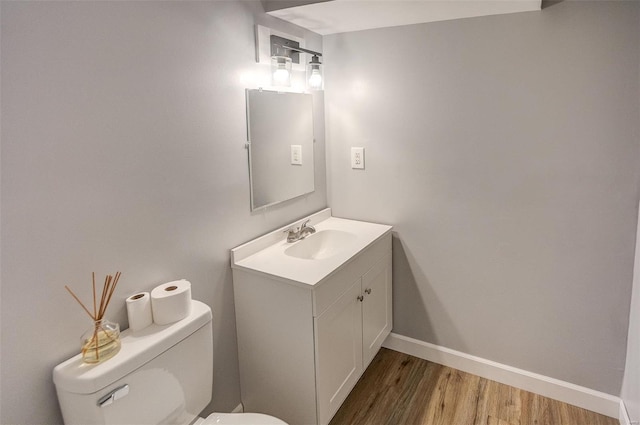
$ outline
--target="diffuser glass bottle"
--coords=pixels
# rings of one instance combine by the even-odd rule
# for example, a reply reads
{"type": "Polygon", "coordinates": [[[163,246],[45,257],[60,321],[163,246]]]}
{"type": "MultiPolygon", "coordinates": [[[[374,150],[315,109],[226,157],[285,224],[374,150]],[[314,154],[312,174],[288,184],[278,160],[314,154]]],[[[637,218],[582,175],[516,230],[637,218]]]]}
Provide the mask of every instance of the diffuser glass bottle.
{"type": "Polygon", "coordinates": [[[84,333],[81,338],[81,352],[83,361],[90,364],[102,362],[112,357],[119,352],[121,345],[119,324],[111,322],[105,319],[95,321],[93,326],[84,333]]]}
{"type": "Polygon", "coordinates": [[[65,288],[72,296],[89,316],[93,322],[93,326],[81,336],[81,354],[83,362],[93,364],[101,362],[111,358],[120,351],[121,346],[119,325],[109,321],[104,317],[107,309],[122,273],[116,272],[115,277],[107,274],[98,303],[95,279],[95,273],[92,273],[93,311],[90,311],[87,307],[67,285],[65,288]]]}

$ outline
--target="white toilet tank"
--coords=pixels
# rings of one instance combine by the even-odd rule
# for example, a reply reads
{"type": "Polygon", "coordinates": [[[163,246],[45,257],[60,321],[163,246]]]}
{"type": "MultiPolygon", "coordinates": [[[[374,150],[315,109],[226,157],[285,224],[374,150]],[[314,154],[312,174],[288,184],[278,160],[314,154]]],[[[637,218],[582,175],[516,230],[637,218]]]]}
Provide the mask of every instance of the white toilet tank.
{"type": "Polygon", "coordinates": [[[97,365],[83,364],[80,354],[55,367],[53,377],[65,424],[94,424],[117,425],[150,424],[175,424],[186,425],[193,421],[210,402],[212,394],[213,366],[211,309],[206,305],[194,299],[189,317],[171,324],[161,326],[153,324],[133,334],[128,329],[121,333],[122,350],[112,358],[97,365]]]}

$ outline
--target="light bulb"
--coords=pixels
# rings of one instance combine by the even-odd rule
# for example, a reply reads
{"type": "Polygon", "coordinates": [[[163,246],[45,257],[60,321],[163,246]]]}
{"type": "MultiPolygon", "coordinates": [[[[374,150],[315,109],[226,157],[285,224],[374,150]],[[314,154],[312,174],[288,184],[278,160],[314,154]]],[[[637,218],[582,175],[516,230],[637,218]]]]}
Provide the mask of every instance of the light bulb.
{"type": "Polygon", "coordinates": [[[311,60],[307,65],[307,80],[308,88],[312,90],[323,90],[323,85],[322,64],[320,61],[318,56],[314,55],[311,60]]]}
{"type": "Polygon", "coordinates": [[[283,86],[287,87],[291,85],[291,58],[280,56],[273,56],[271,61],[272,81],[272,85],[277,86],[283,86]]]}
{"type": "Polygon", "coordinates": [[[322,75],[318,69],[313,69],[310,76],[308,81],[309,83],[310,88],[317,89],[321,88],[322,86],[322,75]]]}
{"type": "Polygon", "coordinates": [[[290,77],[289,71],[285,69],[277,69],[273,74],[273,80],[276,85],[283,85],[287,83],[289,81],[290,77]]]}

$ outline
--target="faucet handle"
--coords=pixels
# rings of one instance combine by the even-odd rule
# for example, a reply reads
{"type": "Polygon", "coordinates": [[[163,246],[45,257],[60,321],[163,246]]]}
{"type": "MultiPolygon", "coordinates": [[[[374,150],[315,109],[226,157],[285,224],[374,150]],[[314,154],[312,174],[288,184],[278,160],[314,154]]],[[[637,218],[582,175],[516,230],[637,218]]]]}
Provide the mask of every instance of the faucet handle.
{"type": "Polygon", "coordinates": [[[296,227],[292,227],[282,231],[287,234],[287,242],[293,242],[297,240],[299,235],[300,230],[301,229],[296,227]]]}
{"type": "Polygon", "coordinates": [[[311,225],[307,226],[307,224],[311,220],[307,219],[301,226],[299,230],[300,235],[300,239],[305,237],[309,234],[312,234],[316,232],[316,229],[312,226],[311,225]]]}

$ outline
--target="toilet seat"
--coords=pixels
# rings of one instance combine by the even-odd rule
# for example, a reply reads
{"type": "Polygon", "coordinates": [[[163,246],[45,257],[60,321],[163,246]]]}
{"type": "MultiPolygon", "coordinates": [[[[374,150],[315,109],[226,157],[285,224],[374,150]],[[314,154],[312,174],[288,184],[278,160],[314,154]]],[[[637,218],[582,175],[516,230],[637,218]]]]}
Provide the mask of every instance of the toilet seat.
{"type": "Polygon", "coordinates": [[[287,423],[275,417],[264,414],[252,413],[213,413],[207,417],[198,425],[288,425],[287,423]]]}

